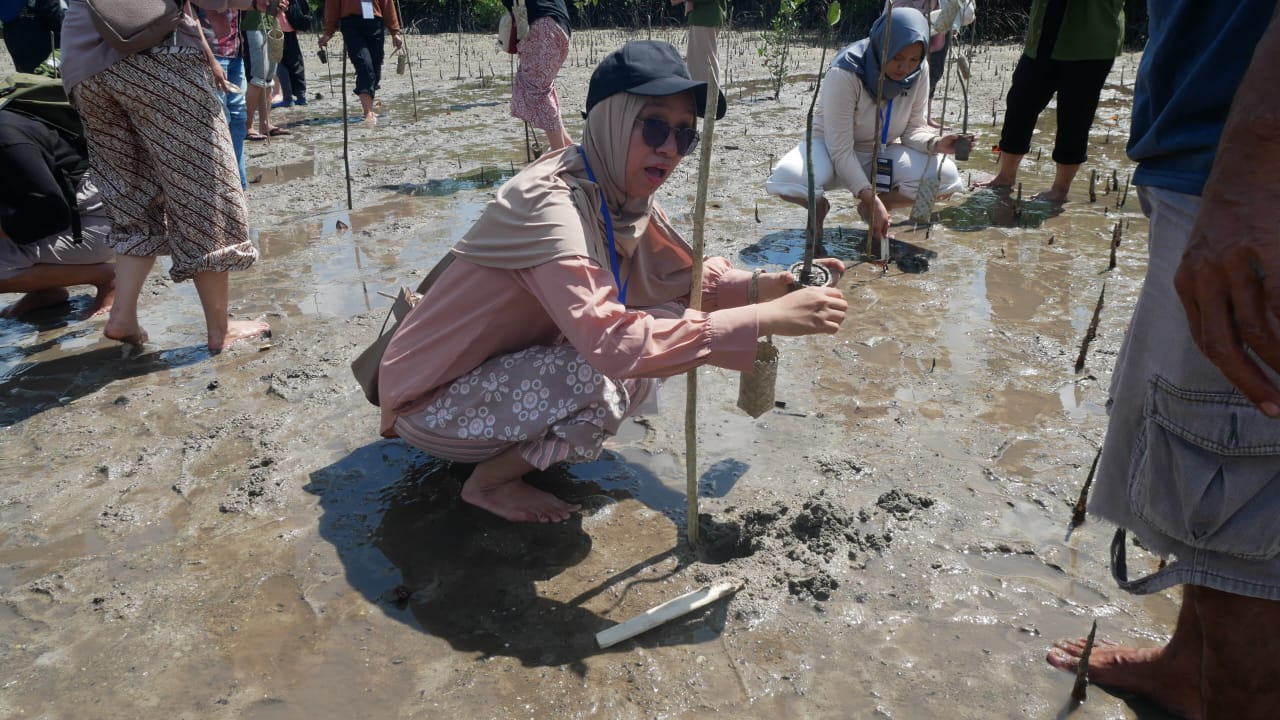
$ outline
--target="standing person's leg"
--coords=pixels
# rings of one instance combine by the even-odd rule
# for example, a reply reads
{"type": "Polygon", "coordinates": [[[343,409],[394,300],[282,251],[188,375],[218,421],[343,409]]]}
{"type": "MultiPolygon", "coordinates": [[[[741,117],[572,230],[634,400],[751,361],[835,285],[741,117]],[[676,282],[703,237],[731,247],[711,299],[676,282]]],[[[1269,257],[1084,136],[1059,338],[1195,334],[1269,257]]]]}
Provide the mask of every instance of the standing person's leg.
{"type": "MultiPolygon", "coordinates": [[[[194,278],[206,321],[208,348],[216,353],[239,339],[260,336],[270,330],[262,321],[229,321],[227,314],[227,271],[247,269],[259,255],[248,239],[244,192],[238,183],[236,163],[222,109],[208,84],[208,70],[199,54],[137,55],[117,63],[108,71],[114,96],[131,111],[141,158],[158,184],[162,235],[149,237],[155,254],[172,254],[171,278],[176,282],[194,278]],[[183,141],[172,140],[176,132],[183,141]]],[[[132,278],[135,263],[128,261],[117,272],[132,278]]],[[[118,277],[118,295],[123,295],[126,278],[118,277]]]]}
{"type": "Polygon", "coordinates": [[[982,187],[1010,187],[1015,184],[1019,164],[1023,156],[1028,152],[1039,114],[1046,108],[1055,91],[1052,61],[1042,58],[1034,60],[1023,54],[1015,68],[1006,100],[1005,116],[1000,141],[1000,164],[998,173],[993,179],[977,184],[982,187]]]}
{"type": "Polygon", "coordinates": [[[1037,195],[1041,199],[1059,203],[1067,201],[1070,186],[1080,167],[1087,158],[1089,132],[1094,119],[1101,92],[1114,61],[1110,60],[1063,62],[1054,61],[1058,102],[1056,112],[1058,124],[1053,155],[1056,166],[1055,179],[1050,189],[1037,195]]]}
{"type": "Polygon", "coordinates": [[[708,81],[710,76],[714,76],[719,84],[721,75],[717,52],[717,40],[718,28],[713,26],[704,26],[690,25],[688,33],[687,63],[690,75],[693,80],[704,82],[708,81]]]}
{"type": "Polygon", "coordinates": [[[945,33],[942,47],[938,50],[929,53],[928,60],[930,71],[929,108],[928,106],[927,120],[930,126],[940,128],[945,125],[945,118],[940,118],[937,122],[932,117],[932,102],[937,90],[942,81],[946,71],[946,62],[951,41],[949,33],[945,33]]]}
{"type": "Polygon", "coordinates": [[[249,82],[246,97],[247,114],[246,118],[247,138],[256,141],[265,140],[269,129],[267,119],[262,111],[264,100],[269,99],[270,79],[266,74],[269,64],[267,53],[265,32],[258,30],[250,30],[245,33],[245,46],[246,64],[248,68],[249,82]],[[258,131],[254,130],[255,116],[258,120],[258,131]]]}
{"type": "Polygon", "coordinates": [[[559,100],[554,81],[568,53],[569,36],[553,18],[543,17],[532,23],[528,34],[518,45],[519,62],[512,90],[512,115],[546,132],[550,148],[554,150],[572,144],[572,139],[565,130],[560,111],[559,100]]]}
{"type": "Polygon", "coordinates": [[[85,126],[93,176],[99,180],[104,205],[111,219],[111,229],[107,240],[116,253],[115,299],[103,332],[107,338],[141,346],[148,338],[139,322],[138,303],[140,293],[157,255],[168,250],[161,188],[150,176],[153,162],[140,138],[141,131],[135,126],[138,108],[121,96],[118,89],[129,81],[117,77],[127,64],[137,62],[136,58],[128,58],[82,82],[74,92],[75,105],[85,126]]]}
{"type": "Polygon", "coordinates": [[[4,43],[14,63],[16,71],[22,73],[32,73],[52,52],[51,37],[40,19],[22,15],[4,24],[4,43]]]}
{"type": "MultiPolygon", "coordinates": [[[[1206,587],[1198,589],[1196,609],[1204,630],[1203,662],[1201,667],[1204,717],[1237,720],[1273,720],[1280,711],[1280,602],[1228,593],[1206,587]]],[[[1269,510],[1274,517],[1275,507],[1269,510]]]]}
{"type": "MultiPolygon", "coordinates": [[[[380,87],[385,50],[385,27],[381,20],[375,19],[366,21],[366,34],[370,60],[372,66],[373,76],[372,86],[370,90],[370,96],[376,99],[376,94],[380,87]]],[[[375,106],[381,105],[375,99],[375,106]]]]}
{"type": "Polygon", "coordinates": [[[286,32],[285,37],[285,50],[281,65],[288,77],[289,95],[295,105],[307,105],[307,92],[305,74],[305,63],[296,32],[286,32]]]}
{"type": "MultiPolygon", "coordinates": [[[[1137,534],[1146,548],[1173,561],[1149,577],[1129,579],[1123,559],[1129,545],[1119,536],[1113,548],[1113,574],[1124,589],[1144,595],[1183,583],[1185,600],[1171,642],[1155,651],[1113,645],[1090,661],[1092,679],[1139,692],[1175,712],[1193,718],[1273,717],[1280,680],[1280,564],[1274,550],[1280,541],[1274,485],[1280,454],[1276,441],[1280,423],[1265,416],[1241,396],[1195,344],[1172,281],[1200,210],[1200,198],[1139,186],[1138,197],[1150,220],[1148,271],[1117,361],[1110,389],[1110,420],[1089,503],[1089,512],[1137,534]]],[[[1083,647],[1077,643],[1061,643],[1048,660],[1057,667],[1072,668],[1083,647]]]]}
{"type": "Polygon", "coordinates": [[[346,17],[341,20],[340,26],[349,58],[352,63],[356,77],[354,92],[360,100],[363,119],[368,124],[375,124],[377,119],[373,109],[373,95],[375,82],[372,54],[368,46],[369,38],[365,31],[365,22],[362,18],[346,17]]]}
{"type": "Polygon", "coordinates": [[[234,149],[242,188],[247,189],[247,178],[244,154],[244,144],[247,133],[247,112],[245,96],[245,80],[242,60],[238,58],[229,58],[219,57],[218,59],[230,84],[241,89],[241,92],[226,92],[220,94],[234,149]]]}
{"type": "Polygon", "coordinates": [[[278,103],[273,103],[273,107],[280,107],[284,108],[291,107],[293,103],[292,86],[283,57],[282,61],[276,65],[276,72],[275,79],[281,98],[278,103]]]}

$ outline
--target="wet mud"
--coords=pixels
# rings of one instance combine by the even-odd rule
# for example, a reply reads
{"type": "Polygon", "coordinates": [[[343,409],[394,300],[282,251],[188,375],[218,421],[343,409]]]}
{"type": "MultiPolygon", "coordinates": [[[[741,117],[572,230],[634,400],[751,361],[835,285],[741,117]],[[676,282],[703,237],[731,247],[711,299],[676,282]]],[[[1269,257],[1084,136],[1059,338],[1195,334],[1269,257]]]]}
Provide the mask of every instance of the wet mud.
{"type": "MultiPolygon", "coordinates": [[[[704,367],[698,381],[699,547],[686,543],[684,378],[665,382],[658,414],[629,420],[599,460],[542,472],[531,480],[585,507],[560,525],[508,526],[458,501],[468,471],[377,436],[378,412],[361,398],[347,364],[377,333],[396,290],[416,283],[475,220],[503,177],[526,160],[525,129],[509,116],[510,61],[486,36],[409,37],[413,76],[385,75],[380,125],[349,127],[352,209],[346,205],[338,65],[308,61],[310,105],[273,112],[292,136],[248,145],[250,219],[262,260],[232,280],[232,315],[269,319],[274,338],[211,357],[194,289],[155,272],[142,291],[141,318],[153,341],[135,354],[101,338],[102,319],[75,320],[89,300],[79,288],[68,305],[0,326],[0,717],[139,718],[477,717],[650,718],[656,717],[961,718],[1065,717],[1073,680],[1042,661],[1053,638],[1084,635],[1096,617],[1102,637],[1153,644],[1170,632],[1175,596],[1131,597],[1116,589],[1106,568],[1111,529],[1091,519],[1068,534],[1073,508],[1105,430],[1106,386],[1144,270],[1147,224],[1124,183],[1133,168],[1122,154],[1137,56],[1120,57],[1103,95],[1086,163],[1062,212],[1030,198],[1052,181],[1053,106],[1044,115],[1020,176],[1024,193],[974,190],[939,203],[931,226],[896,225],[899,253],[887,268],[863,262],[864,232],[848,195],[833,195],[824,249],[852,265],[840,282],[851,314],[834,337],[774,339],[781,352],[776,409],[753,421],[735,408],[737,374],[704,367]],[[606,650],[595,647],[594,633],[728,575],[746,580],[739,594],[606,650]],[[1083,367],[1074,368],[1104,283],[1107,293],[1083,367]],[[1115,223],[1125,227],[1110,270],[1115,223]],[[1088,197],[1090,171],[1107,181],[1088,197]]],[[[785,267],[803,258],[804,211],[764,194],[769,167],[799,141],[820,52],[803,45],[776,101],[759,57],[760,34],[725,33],[728,116],[716,125],[706,250],[743,266],[785,267]]],[[[975,49],[969,126],[979,137],[961,175],[977,182],[994,171],[1001,96],[1018,54],[1012,45],[975,49]]],[[[638,33],[579,31],[559,81],[567,126],[577,135],[590,71],[605,52],[638,33]]],[[[691,234],[697,163],[685,161],[658,195],[676,225],[691,234]]],[[[1095,690],[1072,718],[1160,717],[1135,699],[1095,690]]],[[[960,104],[953,85],[946,119],[958,124],[960,104]]],[[[680,31],[653,31],[683,47],[680,31]]]]}

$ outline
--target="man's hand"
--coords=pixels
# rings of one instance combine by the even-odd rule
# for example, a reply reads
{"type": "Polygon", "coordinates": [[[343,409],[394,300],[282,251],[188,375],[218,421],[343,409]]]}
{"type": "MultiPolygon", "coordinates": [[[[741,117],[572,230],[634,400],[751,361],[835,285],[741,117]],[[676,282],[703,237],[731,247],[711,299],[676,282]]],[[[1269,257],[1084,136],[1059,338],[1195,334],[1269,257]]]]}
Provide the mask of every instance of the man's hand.
{"type": "Polygon", "coordinates": [[[1263,218],[1275,219],[1275,212],[1260,212],[1254,202],[1275,205],[1265,179],[1257,177],[1258,183],[1246,188],[1235,188],[1243,195],[1223,198],[1221,191],[1206,192],[1189,244],[1175,277],[1175,285],[1186,312],[1191,333],[1202,352],[1247,397],[1269,416],[1280,419],[1280,388],[1268,379],[1258,360],[1280,373],[1280,221],[1269,226],[1256,221],[1263,218]]]}
{"type": "Polygon", "coordinates": [[[391,37],[394,49],[399,51],[403,46],[404,42],[401,34],[398,32],[392,34],[391,37]]]}
{"type": "Polygon", "coordinates": [[[324,32],[319,38],[318,43],[321,48],[325,47],[332,37],[333,34],[330,32],[324,32]]]}
{"type": "Polygon", "coordinates": [[[1280,166],[1280,119],[1275,112],[1274,89],[1280,80],[1280,11],[1276,12],[1260,42],[1234,99],[1202,197],[1201,206],[1174,283],[1186,311],[1190,331],[1201,351],[1241,393],[1269,417],[1280,419],[1280,387],[1265,375],[1264,366],[1280,373],[1280,206],[1274,195],[1280,187],[1275,168],[1280,166]]]}

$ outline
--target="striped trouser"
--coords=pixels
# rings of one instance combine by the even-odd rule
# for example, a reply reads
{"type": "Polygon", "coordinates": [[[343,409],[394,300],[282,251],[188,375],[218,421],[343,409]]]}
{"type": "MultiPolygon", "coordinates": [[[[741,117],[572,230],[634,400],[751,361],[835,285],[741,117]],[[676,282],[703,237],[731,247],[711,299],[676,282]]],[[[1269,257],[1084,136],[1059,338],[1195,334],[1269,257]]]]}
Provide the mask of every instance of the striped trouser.
{"type": "Polygon", "coordinates": [[[249,267],[258,256],[248,237],[245,198],[223,108],[213,89],[209,68],[197,50],[170,53],[145,53],[126,57],[77,86],[73,97],[86,129],[92,167],[113,225],[108,241],[118,254],[141,257],[172,255],[171,277],[176,281],[189,279],[197,272],[239,270],[249,267]]]}
{"type": "Polygon", "coordinates": [[[490,359],[473,371],[454,380],[437,398],[420,410],[399,417],[393,426],[397,434],[411,445],[442,459],[460,462],[480,462],[494,457],[516,445],[522,457],[539,470],[558,462],[597,459],[606,440],[616,434],[622,422],[654,391],[656,379],[613,380],[596,371],[571,345],[536,346],[490,359]]]}

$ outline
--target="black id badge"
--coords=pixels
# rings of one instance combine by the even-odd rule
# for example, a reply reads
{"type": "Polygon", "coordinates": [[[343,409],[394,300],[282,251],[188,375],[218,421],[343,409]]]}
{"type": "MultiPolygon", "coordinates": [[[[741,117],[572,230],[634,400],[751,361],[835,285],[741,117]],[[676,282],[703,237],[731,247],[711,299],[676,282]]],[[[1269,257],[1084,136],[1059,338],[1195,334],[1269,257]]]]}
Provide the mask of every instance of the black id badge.
{"type": "Polygon", "coordinates": [[[877,193],[889,192],[892,188],[893,184],[893,168],[894,164],[891,158],[877,157],[876,180],[877,193]]]}

